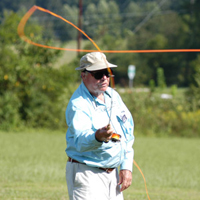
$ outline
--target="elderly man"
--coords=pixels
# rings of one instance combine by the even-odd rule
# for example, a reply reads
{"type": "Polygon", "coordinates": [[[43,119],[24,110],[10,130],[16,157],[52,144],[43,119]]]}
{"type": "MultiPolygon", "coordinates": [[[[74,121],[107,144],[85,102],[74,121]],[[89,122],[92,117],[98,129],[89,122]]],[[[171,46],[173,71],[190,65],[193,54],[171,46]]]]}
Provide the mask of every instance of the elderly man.
{"type": "Polygon", "coordinates": [[[122,200],[123,196],[122,191],[129,187],[132,181],[132,176],[133,158],[134,152],[132,147],[134,141],[133,130],[134,126],[132,116],[116,91],[109,87],[110,78],[107,68],[114,68],[118,66],[109,63],[106,59],[106,56],[100,52],[93,52],[87,54],[80,59],[80,67],[75,69],[81,71],[82,82],[71,98],[66,110],[66,119],[68,127],[66,135],[67,146],[66,151],[68,158],[66,169],[66,178],[70,200],[122,200]],[[117,139],[112,137],[117,134],[117,139]]]}

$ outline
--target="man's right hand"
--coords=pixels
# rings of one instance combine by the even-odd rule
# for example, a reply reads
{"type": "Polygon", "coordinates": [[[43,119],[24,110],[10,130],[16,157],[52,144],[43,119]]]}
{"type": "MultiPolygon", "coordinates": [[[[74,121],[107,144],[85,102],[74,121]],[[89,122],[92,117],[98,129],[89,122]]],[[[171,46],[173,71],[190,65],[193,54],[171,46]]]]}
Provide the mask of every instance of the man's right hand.
{"type": "Polygon", "coordinates": [[[111,127],[109,129],[108,126],[104,126],[106,127],[103,127],[97,130],[95,134],[96,139],[101,142],[109,141],[112,137],[112,135],[114,131],[111,127]]]}

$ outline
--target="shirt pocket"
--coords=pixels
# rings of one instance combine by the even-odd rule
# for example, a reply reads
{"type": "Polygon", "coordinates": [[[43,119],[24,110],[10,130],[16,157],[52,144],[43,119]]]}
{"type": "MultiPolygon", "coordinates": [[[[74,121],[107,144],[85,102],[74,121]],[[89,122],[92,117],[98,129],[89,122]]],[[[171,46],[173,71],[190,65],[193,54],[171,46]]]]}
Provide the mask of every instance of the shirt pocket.
{"type": "Polygon", "coordinates": [[[124,134],[124,136],[126,140],[126,142],[127,142],[133,139],[132,128],[133,125],[131,124],[129,115],[126,111],[122,110],[119,112],[118,112],[116,116],[119,123],[124,134]]]}

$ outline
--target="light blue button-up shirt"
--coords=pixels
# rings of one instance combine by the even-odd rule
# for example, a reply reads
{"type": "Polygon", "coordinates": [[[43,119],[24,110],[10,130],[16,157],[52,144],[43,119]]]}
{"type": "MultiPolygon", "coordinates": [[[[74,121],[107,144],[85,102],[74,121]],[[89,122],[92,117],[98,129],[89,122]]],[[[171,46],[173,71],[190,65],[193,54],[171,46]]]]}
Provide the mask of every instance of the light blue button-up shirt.
{"type": "Polygon", "coordinates": [[[109,87],[107,89],[104,93],[105,102],[103,102],[99,99],[91,95],[88,90],[82,82],[76,91],[75,91],[70,100],[66,110],[66,120],[68,127],[66,135],[67,146],[66,151],[67,155],[72,158],[80,162],[88,165],[93,167],[114,168],[120,166],[120,170],[125,169],[132,171],[134,151],[132,147],[133,146],[134,138],[133,133],[134,125],[132,117],[129,111],[121,99],[119,95],[116,91],[109,87]],[[102,142],[98,142],[95,137],[95,132],[100,128],[104,127],[108,125],[109,122],[116,133],[121,135],[121,142],[114,142],[110,141],[107,143],[102,142]]]}

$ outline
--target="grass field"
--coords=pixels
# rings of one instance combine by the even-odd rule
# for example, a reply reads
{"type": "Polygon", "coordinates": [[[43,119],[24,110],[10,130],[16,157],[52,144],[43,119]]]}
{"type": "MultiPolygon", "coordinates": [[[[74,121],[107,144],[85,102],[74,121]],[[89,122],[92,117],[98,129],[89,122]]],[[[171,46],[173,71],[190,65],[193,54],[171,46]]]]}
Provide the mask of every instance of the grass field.
{"type": "MultiPolygon", "coordinates": [[[[68,200],[67,189],[65,178],[65,167],[67,158],[65,154],[65,133],[49,131],[41,131],[32,130],[21,133],[7,132],[0,132],[0,199],[7,200],[68,200]]],[[[200,200],[200,161],[199,157],[200,147],[200,139],[172,138],[147,138],[137,137],[134,144],[135,154],[135,160],[143,172],[147,182],[147,186],[149,194],[151,200],[200,200]]],[[[130,188],[124,192],[124,196],[125,200],[144,200],[148,199],[146,193],[142,175],[134,165],[133,176],[133,182],[130,188]]]]}

